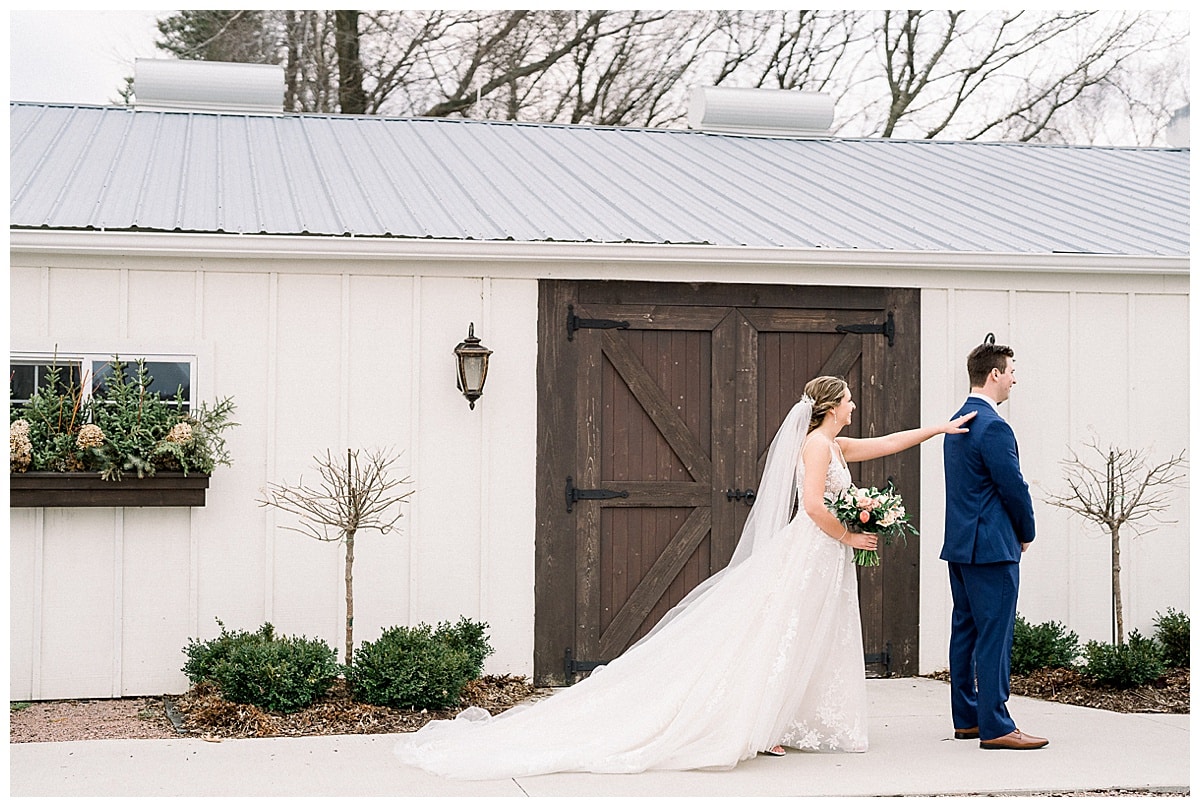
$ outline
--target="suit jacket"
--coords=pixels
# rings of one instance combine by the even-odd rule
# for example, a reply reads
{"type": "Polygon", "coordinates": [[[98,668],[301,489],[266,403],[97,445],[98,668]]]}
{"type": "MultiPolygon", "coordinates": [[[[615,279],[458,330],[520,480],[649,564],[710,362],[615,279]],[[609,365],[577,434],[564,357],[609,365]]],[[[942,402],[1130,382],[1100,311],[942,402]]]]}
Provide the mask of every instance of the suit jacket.
{"type": "Polygon", "coordinates": [[[940,556],[943,560],[967,564],[979,564],[1021,561],[1021,543],[1033,542],[1035,535],[1034,513],[1030,493],[1019,466],[1017,444],[1012,428],[987,401],[969,398],[953,417],[976,411],[976,417],[967,424],[968,434],[946,434],[943,448],[946,485],[946,511],[944,545],[940,556]]]}

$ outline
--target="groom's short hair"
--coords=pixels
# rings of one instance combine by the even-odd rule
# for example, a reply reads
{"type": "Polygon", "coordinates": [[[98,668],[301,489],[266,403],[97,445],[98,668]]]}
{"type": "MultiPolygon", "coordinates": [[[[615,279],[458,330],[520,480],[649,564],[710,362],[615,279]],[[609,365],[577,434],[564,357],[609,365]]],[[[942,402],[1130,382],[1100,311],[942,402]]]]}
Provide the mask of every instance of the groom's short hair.
{"type": "Polygon", "coordinates": [[[1014,356],[1014,352],[1012,348],[1006,345],[1000,345],[989,341],[981,344],[972,350],[967,359],[967,369],[970,383],[972,387],[981,387],[985,384],[992,369],[997,369],[1002,372],[1006,369],[1008,360],[1014,356]]]}

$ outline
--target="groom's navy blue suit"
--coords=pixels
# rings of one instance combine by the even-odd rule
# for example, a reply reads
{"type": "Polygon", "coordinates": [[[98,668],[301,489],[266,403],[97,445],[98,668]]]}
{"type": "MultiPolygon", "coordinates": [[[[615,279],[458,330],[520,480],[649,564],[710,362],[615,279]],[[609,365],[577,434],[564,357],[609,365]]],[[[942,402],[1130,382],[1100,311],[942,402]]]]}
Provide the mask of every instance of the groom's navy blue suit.
{"type": "Polygon", "coordinates": [[[1035,530],[1032,500],[1020,470],[1015,434],[988,398],[972,395],[953,417],[977,411],[965,434],[947,434],[943,443],[946,484],[946,513],[944,546],[940,557],[948,562],[953,604],[950,646],[951,697],[954,726],[960,729],[978,727],[981,741],[1003,736],[1016,729],[1005,705],[1009,696],[1009,667],[1023,543],[1034,541],[1035,530]]]}

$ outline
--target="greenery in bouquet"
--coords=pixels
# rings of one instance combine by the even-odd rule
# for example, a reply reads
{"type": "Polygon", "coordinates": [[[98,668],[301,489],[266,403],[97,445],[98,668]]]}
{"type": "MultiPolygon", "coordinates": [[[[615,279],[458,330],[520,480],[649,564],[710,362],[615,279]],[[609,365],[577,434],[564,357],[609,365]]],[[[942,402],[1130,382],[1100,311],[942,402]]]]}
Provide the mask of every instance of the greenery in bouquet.
{"type": "MultiPolygon", "coordinates": [[[[839,521],[853,532],[876,534],[884,545],[890,545],[896,537],[906,540],[906,534],[916,535],[917,531],[909,521],[901,497],[890,485],[882,490],[874,487],[862,488],[851,485],[841,496],[827,496],[826,505],[839,521]]],[[[854,549],[855,564],[862,566],[879,566],[880,562],[878,550],[854,549]]]]}
{"type": "Polygon", "coordinates": [[[151,476],[158,470],[211,474],[216,465],[231,465],[223,431],[237,424],[230,419],[235,407],[231,397],[208,404],[203,403],[188,411],[180,389],[171,400],[150,389],[153,380],[143,359],[130,366],[114,357],[104,384],[85,396],[86,379],[61,381],[63,369],[53,365],[29,401],[10,412],[10,471],[97,472],[105,480],[118,480],[129,471],[140,477],[151,476]]]}

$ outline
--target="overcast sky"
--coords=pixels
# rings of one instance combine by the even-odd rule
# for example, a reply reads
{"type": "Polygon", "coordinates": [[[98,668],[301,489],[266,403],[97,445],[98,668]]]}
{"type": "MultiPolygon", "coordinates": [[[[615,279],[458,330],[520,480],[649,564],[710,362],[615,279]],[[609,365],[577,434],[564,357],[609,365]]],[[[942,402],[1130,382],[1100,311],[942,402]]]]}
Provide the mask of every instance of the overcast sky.
{"type": "MultiPolygon", "coordinates": [[[[125,78],[133,75],[135,58],[169,58],[166,54],[156,51],[154,41],[157,36],[156,18],[172,12],[148,10],[122,11],[50,11],[11,11],[7,16],[10,50],[10,100],[108,105],[119,102],[119,93],[125,78]]],[[[1181,16],[1176,19],[1186,27],[1188,18],[1181,16]]],[[[1200,71],[1200,65],[1192,63],[1192,72],[1200,71]]],[[[490,3],[482,2],[477,7],[486,7],[490,3]]]]}
{"type": "Polygon", "coordinates": [[[134,58],[164,58],[165,54],[156,52],[153,43],[157,33],[153,20],[164,11],[13,11],[8,14],[10,53],[10,100],[81,103],[105,105],[118,102],[120,89],[126,76],[133,76],[134,58]]]}

